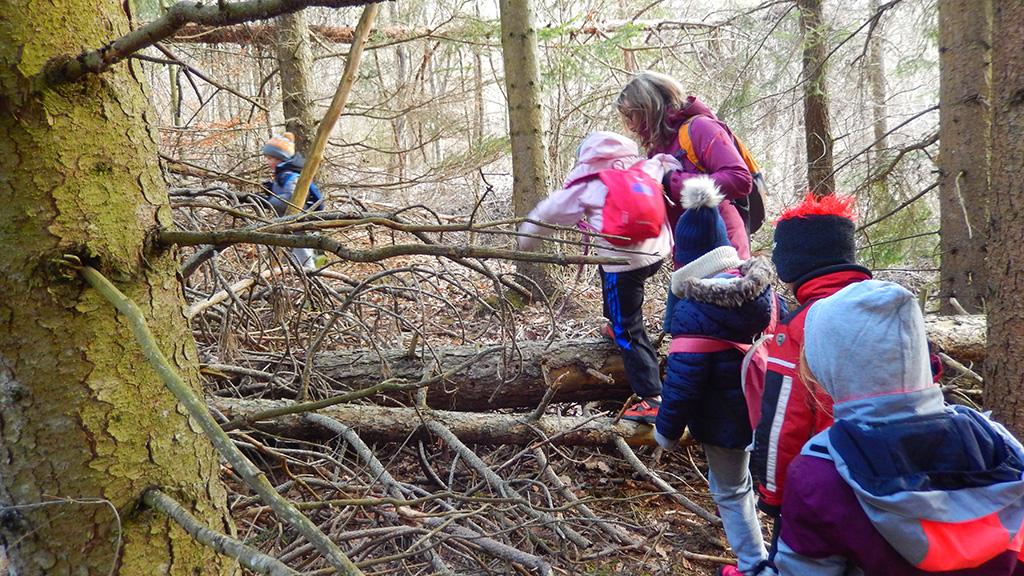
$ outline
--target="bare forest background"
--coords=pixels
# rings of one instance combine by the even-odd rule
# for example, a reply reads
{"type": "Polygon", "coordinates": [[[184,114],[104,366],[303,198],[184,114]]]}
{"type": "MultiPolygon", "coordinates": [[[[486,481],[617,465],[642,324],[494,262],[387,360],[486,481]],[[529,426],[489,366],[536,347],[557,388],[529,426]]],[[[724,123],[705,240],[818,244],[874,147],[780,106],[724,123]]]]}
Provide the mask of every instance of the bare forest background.
{"type": "MultiPolygon", "coordinates": [[[[942,383],[948,401],[989,409],[1019,435],[1024,429],[1024,298],[1022,155],[1024,4],[1015,0],[791,0],[696,2],[677,0],[402,0],[369,5],[360,0],[264,0],[171,3],[164,0],[56,0],[9,12],[0,29],[0,154],[0,507],[1,562],[14,573],[207,574],[708,574],[733,560],[709,495],[704,458],[696,444],[669,453],[656,448],[649,428],[618,419],[630,393],[616,348],[601,336],[600,259],[586,253],[578,230],[560,230],[542,253],[516,251],[514,230],[527,208],[559,185],[590,130],[624,131],[613,101],[634,72],[652,69],[672,76],[711,107],[749,146],[768,179],[768,224],[752,238],[755,253],[771,253],[772,219],[809,192],[856,195],[858,258],[878,276],[916,291],[947,372],[942,383]],[[324,212],[277,217],[263,199],[264,142],[287,129],[296,134],[326,199],[324,212]],[[302,271],[287,248],[318,248],[316,272],[302,271]]],[[[645,310],[649,333],[659,335],[669,275],[666,270],[649,283],[645,310]]]]}

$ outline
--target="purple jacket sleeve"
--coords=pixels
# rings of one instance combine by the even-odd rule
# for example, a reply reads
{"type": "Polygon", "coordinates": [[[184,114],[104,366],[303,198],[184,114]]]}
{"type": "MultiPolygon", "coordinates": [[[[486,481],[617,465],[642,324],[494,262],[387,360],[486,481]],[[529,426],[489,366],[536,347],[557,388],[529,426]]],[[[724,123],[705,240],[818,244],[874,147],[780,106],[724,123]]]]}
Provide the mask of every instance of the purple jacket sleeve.
{"type": "MultiPolygon", "coordinates": [[[[752,187],[752,176],[733,142],[731,135],[721,124],[710,118],[699,116],[690,121],[690,138],[695,152],[706,174],[711,176],[727,199],[734,200],[748,196],[752,187]]],[[[669,183],[669,197],[674,201],[678,201],[683,184],[688,179],[700,174],[688,162],[684,164],[684,171],[672,173],[669,183]]]]}

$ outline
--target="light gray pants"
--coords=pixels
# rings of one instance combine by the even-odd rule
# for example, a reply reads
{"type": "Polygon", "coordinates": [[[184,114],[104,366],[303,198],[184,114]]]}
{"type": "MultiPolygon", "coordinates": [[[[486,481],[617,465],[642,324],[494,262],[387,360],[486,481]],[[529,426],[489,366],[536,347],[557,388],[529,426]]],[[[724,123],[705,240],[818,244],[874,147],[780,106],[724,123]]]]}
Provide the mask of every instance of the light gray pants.
{"type": "Polygon", "coordinates": [[[703,443],[703,447],[709,467],[708,477],[712,496],[719,509],[727,539],[738,559],[737,568],[746,575],[754,576],[757,565],[768,558],[768,553],[762,537],[761,527],[757,515],[752,481],[749,470],[749,453],[742,449],[732,449],[703,443]]]}

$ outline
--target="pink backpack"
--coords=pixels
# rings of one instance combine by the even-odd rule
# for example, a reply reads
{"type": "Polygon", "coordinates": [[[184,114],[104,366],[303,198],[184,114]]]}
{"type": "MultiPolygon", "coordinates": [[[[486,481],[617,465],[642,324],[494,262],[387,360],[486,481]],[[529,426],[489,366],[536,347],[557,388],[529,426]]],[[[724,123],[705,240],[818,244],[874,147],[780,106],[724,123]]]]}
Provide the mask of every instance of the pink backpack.
{"type": "Polygon", "coordinates": [[[666,219],[666,213],[661,183],[655,180],[641,169],[642,162],[627,169],[611,169],[601,170],[597,175],[608,190],[603,209],[601,234],[624,237],[624,239],[606,238],[609,243],[619,246],[626,246],[658,236],[666,219]]]}
{"type": "Polygon", "coordinates": [[[778,306],[777,297],[773,292],[771,300],[771,312],[769,324],[759,338],[744,351],[737,343],[736,347],[745,353],[741,366],[741,389],[744,395],[752,428],[756,428],[760,420],[761,412],[761,402],[765,386],[768,356],[767,348],[761,345],[767,340],[774,337],[778,324],[778,306]]]}

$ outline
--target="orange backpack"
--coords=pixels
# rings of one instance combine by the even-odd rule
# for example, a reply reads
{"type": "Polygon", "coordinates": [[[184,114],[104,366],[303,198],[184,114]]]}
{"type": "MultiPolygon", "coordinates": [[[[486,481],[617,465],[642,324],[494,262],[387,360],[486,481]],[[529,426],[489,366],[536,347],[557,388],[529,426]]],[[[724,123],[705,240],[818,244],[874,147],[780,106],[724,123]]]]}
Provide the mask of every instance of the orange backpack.
{"type": "MultiPolygon", "coordinates": [[[[749,235],[760,229],[765,219],[765,211],[764,198],[767,194],[767,186],[758,164],[744,143],[723,123],[719,122],[730,135],[736,148],[751,174],[753,182],[751,193],[744,200],[733,201],[744,221],[749,235]]],[[[689,131],[691,121],[696,117],[692,117],[679,129],[678,142],[687,159],[701,172],[706,172],[699,160],[693,146],[689,131]]]]}

